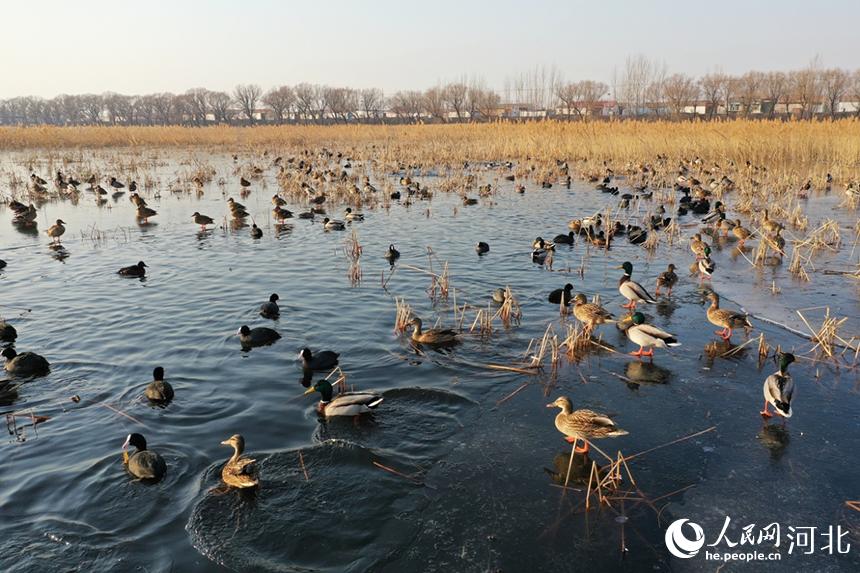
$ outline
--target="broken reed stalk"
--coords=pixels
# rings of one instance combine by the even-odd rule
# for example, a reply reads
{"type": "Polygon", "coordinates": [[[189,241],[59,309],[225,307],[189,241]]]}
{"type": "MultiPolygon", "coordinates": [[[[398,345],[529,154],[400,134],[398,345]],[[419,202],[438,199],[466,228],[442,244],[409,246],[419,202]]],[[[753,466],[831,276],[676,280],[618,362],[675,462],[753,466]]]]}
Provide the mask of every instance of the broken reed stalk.
{"type": "Polygon", "coordinates": [[[305,481],[309,481],[309,475],[306,468],[303,457],[303,454],[301,450],[299,450],[299,456],[300,466],[302,471],[304,475],[305,481]]]}
{"type": "Polygon", "coordinates": [[[412,317],[412,311],[411,306],[402,299],[395,298],[396,310],[394,331],[398,334],[405,332],[412,317]]]}

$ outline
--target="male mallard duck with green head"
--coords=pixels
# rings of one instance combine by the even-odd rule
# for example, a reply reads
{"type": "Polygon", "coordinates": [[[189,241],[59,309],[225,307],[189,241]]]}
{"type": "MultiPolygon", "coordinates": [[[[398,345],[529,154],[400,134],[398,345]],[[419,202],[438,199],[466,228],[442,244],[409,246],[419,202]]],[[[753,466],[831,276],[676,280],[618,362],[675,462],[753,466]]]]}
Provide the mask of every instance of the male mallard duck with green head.
{"type": "Polygon", "coordinates": [[[321,398],[317,408],[318,413],[328,418],[343,416],[356,416],[373,412],[376,407],[384,401],[382,394],[371,392],[346,392],[334,397],[332,385],[325,379],[319,381],[304,392],[305,396],[319,391],[321,398]]]}
{"type": "Polygon", "coordinates": [[[642,285],[632,280],[631,277],[633,269],[633,265],[629,262],[624,262],[622,265],[616,268],[624,270],[624,274],[619,281],[619,291],[629,302],[621,307],[633,310],[636,308],[637,303],[643,302],[649,304],[654,304],[657,302],[647,291],[642,285]]]}
{"type": "Polygon", "coordinates": [[[780,356],[780,363],[778,371],[768,376],[764,382],[763,391],[765,401],[763,410],[759,413],[764,417],[769,418],[773,416],[768,410],[768,404],[772,405],[776,413],[785,418],[791,417],[792,413],[791,403],[794,391],[794,384],[792,379],[788,372],[789,365],[795,361],[794,355],[790,353],[785,353],[780,356]]]}
{"type": "Polygon", "coordinates": [[[626,328],[626,334],[629,340],[639,345],[639,350],[629,354],[639,357],[646,356],[653,357],[653,347],[663,348],[681,346],[675,336],[653,325],[646,324],[644,315],[639,312],[635,312],[631,318],[632,323],[626,328]],[[649,349],[647,353],[643,349],[647,347],[649,349]]]}

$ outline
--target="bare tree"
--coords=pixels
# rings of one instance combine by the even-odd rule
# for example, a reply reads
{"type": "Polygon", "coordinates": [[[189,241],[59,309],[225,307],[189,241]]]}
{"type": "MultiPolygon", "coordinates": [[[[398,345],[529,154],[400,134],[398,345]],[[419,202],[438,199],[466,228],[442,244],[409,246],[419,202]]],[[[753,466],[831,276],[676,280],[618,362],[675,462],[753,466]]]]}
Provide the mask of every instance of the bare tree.
{"type": "Polygon", "coordinates": [[[207,124],[207,119],[210,109],[208,98],[209,92],[206,88],[194,88],[185,92],[185,102],[187,106],[191,121],[198,126],[207,124]]]}
{"type": "Polygon", "coordinates": [[[501,100],[500,96],[492,90],[484,87],[472,87],[469,92],[469,99],[470,115],[474,118],[482,118],[486,120],[490,120],[498,115],[498,110],[500,106],[501,100]]]}
{"type": "Polygon", "coordinates": [[[818,71],[812,66],[801,70],[794,71],[789,74],[789,84],[792,97],[799,106],[800,117],[804,119],[809,118],[815,113],[815,107],[819,102],[821,95],[821,84],[818,71]]]}
{"type": "Polygon", "coordinates": [[[727,77],[720,72],[706,74],[699,81],[699,85],[702,93],[707,103],[708,109],[707,111],[709,119],[712,119],[718,111],[720,104],[723,100],[724,87],[727,77]]]}
{"type": "Polygon", "coordinates": [[[570,118],[575,113],[579,119],[584,119],[588,117],[593,109],[601,99],[608,91],[609,87],[605,83],[589,80],[585,80],[558,86],[556,88],[556,96],[564,107],[567,117],[570,118]]]}
{"type": "Polygon", "coordinates": [[[232,101],[230,95],[222,91],[210,91],[207,95],[207,102],[209,107],[212,111],[215,121],[219,123],[230,123],[232,119],[231,105],[232,101]]]}
{"type": "Polygon", "coordinates": [[[259,101],[262,95],[262,90],[259,85],[253,84],[240,84],[234,89],[233,96],[235,102],[239,107],[246,120],[252,124],[255,122],[255,112],[259,101]]]}
{"type": "Polygon", "coordinates": [[[855,115],[860,118],[860,69],[856,69],[852,75],[850,87],[850,92],[852,97],[855,110],[855,115]]]}
{"type": "Polygon", "coordinates": [[[325,110],[325,102],[322,87],[306,83],[300,83],[294,87],[294,91],[296,98],[296,104],[301,115],[307,121],[312,121],[317,122],[321,121],[325,110]]]}
{"type": "Polygon", "coordinates": [[[769,72],[764,76],[762,90],[764,95],[770,103],[770,108],[768,114],[769,118],[773,118],[780,101],[785,99],[788,93],[789,84],[787,75],[783,72],[775,71],[777,72],[769,72]]]}
{"type": "Polygon", "coordinates": [[[756,102],[760,102],[762,97],[762,91],[765,80],[765,74],[755,71],[751,71],[746,73],[738,79],[737,86],[737,92],[739,100],[743,107],[743,113],[745,117],[749,116],[756,102]]]}
{"type": "Polygon", "coordinates": [[[377,119],[381,113],[384,100],[384,95],[381,89],[375,88],[369,88],[361,90],[360,95],[361,110],[363,111],[366,120],[377,119]]]}
{"type": "Polygon", "coordinates": [[[843,95],[845,95],[849,88],[851,79],[851,75],[846,71],[838,68],[823,70],[820,77],[821,81],[821,87],[828,106],[828,110],[832,118],[836,116],[839,111],[839,105],[843,95]]]}
{"type": "Polygon", "coordinates": [[[270,89],[262,98],[262,102],[268,106],[273,112],[275,123],[282,124],[287,119],[296,99],[294,92],[289,86],[280,86],[270,89]]]}
{"type": "Polygon", "coordinates": [[[676,117],[680,117],[683,115],[685,108],[691,104],[694,104],[699,92],[696,82],[690,77],[684,74],[673,74],[667,78],[663,83],[663,90],[670,112],[676,117]]]}
{"type": "Polygon", "coordinates": [[[458,121],[463,118],[467,103],[468,88],[466,84],[461,82],[449,84],[445,87],[444,94],[444,102],[449,108],[455,112],[458,121]]]}

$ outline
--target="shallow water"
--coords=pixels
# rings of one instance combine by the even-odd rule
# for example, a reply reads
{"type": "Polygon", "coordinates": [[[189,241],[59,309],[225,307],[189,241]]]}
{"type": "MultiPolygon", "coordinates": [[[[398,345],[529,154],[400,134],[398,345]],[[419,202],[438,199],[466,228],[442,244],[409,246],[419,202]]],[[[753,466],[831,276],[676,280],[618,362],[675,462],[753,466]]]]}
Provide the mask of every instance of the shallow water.
{"type": "MultiPolygon", "coordinates": [[[[0,257],[10,264],[0,275],[0,313],[19,330],[16,349],[40,352],[53,363],[50,375],[20,384],[6,383],[1,396],[2,412],[33,412],[51,419],[0,443],[0,569],[7,571],[217,570],[332,571],[714,570],[718,565],[700,558],[681,561],[669,555],[662,540],[667,523],[684,516],[702,525],[710,542],[729,514],[734,538],[747,523],[851,527],[853,543],[860,543],[859,520],[843,502],[857,498],[858,471],[843,456],[860,446],[857,372],[801,358],[791,369],[798,388],[794,415],[786,426],[761,422],[761,381],[776,368],[771,360],[759,366],[755,343],[727,358],[705,319],[705,291],[683,272],[692,260],[687,245],[661,246],[653,256],[621,239],[607,253],[582,245],[558,248],[552,271],[529,262],[531,239],[566,232],[567,221],[618,201],[583,184],[544,190],[529,184],[521,196],[493,170],[474,169],[481,180],[499,185],[498,194],[465,208],[456,195],[436,192],[432,200],[365,210],[366,221],[353,223],[363,247],[361,284],[351,285],[343,248],[349,232],[324,232],[320,223],[294,219],[278,232],[268,213],[277,185],[271,168],[242,200],[231,156],[204,152],[146,151],[139,154],[89,153],[63,170],[73,173],[119,161],[126,167],[120,179],[151,177],[157,184],[141,193],[159,214],[149,226],[138,226],[126,194],[99,207],[85,191],[77,205],[55,199],[40,206],[38,235],[14,229],[9,209],[0,205],[0,257]],[[653,323],[678,335],[684,346],[643,363],[622,354],[635,349],[612,324],[601,327],[604,342],[622,353],[593,352],[580,361],[534,377],[486,369],[482,364],[513,364],[552,321],[561,335],[558,310],[545,295],[567,282],[618,312],[617,264],[633,261],[634,277],[650,287],[668,262],[676,262],[682,280],[671,297],[644,311],[653,323]],[[630,435],[596,443],[604,452],[634,454],[714,426],[714,431],[645,454],[629,463],[639,488],[652,499],[686,488],[653,504],[626,502],[585,514],[583,492],[561,490],[570,455],[545,404],[564,393],[578,406],[609,412],[630,435]],[[438,318],[451,327],[453,300],[431,302],[428,276],[405,266],[429,268],[427,246],[435,251],[434,270],[447,260],[458,303],[486,306],[493,288],[510,285],[524,312],[521,326],[497,328],[489,339],[470,336],[448,353],[418,348],[394,333],[394,297],[404,297],[429,326],[438,318]],[[297,351],[304,346],[338,351],[350,386],[386,392],[373,420],[318,422],[311,397],[304,397],[297,351]],[[263,485],[254,496],[219,490],[219,469],[230,452],[218,442],[239,431],[260,465],[263,485]],[[122,468],[120,446],[130,431],[140,431],[168,463],[167,477],[154,486],[132,481],[122,468]],[[189,217],[196,210],[221,220],[228,194],[246,205],[264,230],[263,239],[251,239],[246,228],[199,231],[189,217]],[[165,408],[152,407],[140,397],[154,366],[163,365],[177,398],[165,408]],[[199,162],[215,167],[216,176],[201,195],[169,192],[170,183],[199,162]],[[274,326],[284,337],[271,346],[243,351],[234,333],[241,324],[274,326]],[[43,231],[57,217],[68,222],[62,250],[50,249],[43,231]],[[257,308],[273,292],[280,293],[282,314],[274,323],[258,317],[257,308]],[[120,278],[115,270],[142,259],[150,266],[146,280],[120,278]],[[390,270],[382,255],[390,241],[403,253],[397,269],[382,289],[390,270]],[[490,242],[491,252],[478,258],[473,247],[478,240],[490,242]]],[[[786,262],[756,272],[730,242],[716,241],[714,286],[726,305],[803,330],[795,309],[828,306],[850,336],[860,330],[858,282],[817,273],[809,284],[790,278],[786,262]]],[[[782,569],[858,570],[858,549],[846,555],[783,555],[782,569]]],[[[835,209],[836,193],[809,198],[810,225],[835,216],[849,237],[857,214],[835,209]]],[[[811,358],[809,341],[771,323],[752,321],[770,344],[811,358]]],[[[817,268],[845,269],[857,260],[849,247],[816,257],[817,268]]],[[[0,168],[26,179],[31,154],[6,154],[0,168]]],[[[575,457],[570,487],[584,489],[588,468],[575,457]]],[[[685,237],[695,232],[695,217],[681,219],[685,237]]],[[[57,166],[37,163],[33,168],[44,176],[57,166]]],[[[820,322],[823,310],[803,311],[820,322]]],[[[439,178],[418,177],[434,189],[439,178]]],[[[326,207],[340,217],[343,205],[326,207]]]]}

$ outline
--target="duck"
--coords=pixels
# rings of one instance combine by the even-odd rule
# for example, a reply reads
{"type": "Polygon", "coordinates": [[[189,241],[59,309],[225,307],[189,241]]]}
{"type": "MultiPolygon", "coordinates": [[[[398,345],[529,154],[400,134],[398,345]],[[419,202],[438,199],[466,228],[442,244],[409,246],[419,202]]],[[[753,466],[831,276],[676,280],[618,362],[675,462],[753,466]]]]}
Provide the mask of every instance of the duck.
{"type": "Polygon", "coordinates": [[[174,391],[172,385],[168,382],[164,380],[164,371],[163,367],[159,366],[153,369],[153,380],[147,386],[145,390],[145,395],[148,400],[155,402],[168,402],[174,398],[174,391]]]}
{"type": "Polygon", "coordinates": [[[745,241],[752,235],[751,231],[742,226],[740,219],[737,219],[734,224],[732,231],[733,235],[739,240],[739,247],[743,246],[745,241]]]}
{"type": "Polygon", "coordinates": [[[575,234],[572,230],[567,234],[559,234],[553,239],[553,243],[558,244],[563,244],[574,245],[574,238],[575,234]]]}
{"type": "Polygon", "coordinates": [[[339,364],[339,353],[328,350],[322,351],[315,354],[308,348],[304,347],[299,354],[302,364],[304,370],[309,371],[328,370],[333,368],[339,364]]]}
{"type": "Polygon", "coordinates": [[[112,176],[109,181],[109,185],[115,190],[124,189],[125,185],[112,176]]]}
{"type": "Polygon", "coordinates": [[[333,387],[327,380],[320,380],[305,391],[303,395],[308,395],[319,391],[321,398],[317,407],[318,413],[328,418],[343,416],[358,416],[371,413],[384,401],[383,395],[372,392],[350,392],[342,393],[333,398],[333,387]]]}
{"type": "Polygon", "coordinates": [[[590,334],[596,326],[605,323],[614,321],[614,316],[597,303],[588,303],[585,294],[579,293],[573,298],[574,306],[573,311],[574,315],[579,321],[585,325],[585,332],[590,334]]]}
{"type": "Polygon", "coordinates": [[[25,352],[18,354],[14,348],[6,347],[0,353],[5,359],[4,369],[11,375],[19,377],[41,376],[48,374],[50,367],[49,362],[42,356],[32,352],[25,352]]]}
{"type": "Polygon", "coordinates": [[[716,266],[714,262],[710,259],[711,247],[705,247],[703,257],[698,260],[696,264],[701,279],[710,278],[714,273],[716,266]]]}
{"type": "Polygon", "coordinates": [[[778,229],[779,231],[784,230],[784,226],[778,222],[774,220],[769,218],[769,214],[768,209],[764,209],[763,217],[761,225],[762,229],[769,233],[776,233],[778,229]]]}
{"type": "Polygon", "coordinates": [[[498,304],[503,304],[506,299],[506,288],[497,288],[491,293],[491,297],[494,302],[498,304]]]}
{"type": "Polygon", "coordinates": [[[147,443],[143,435],[137,433],[133,433],[128,435],[122,447],[124,461],[128,472],[136,478],[157,481],[163,478],[166,472],[166,464],[163,458],[156,452],[147,449],[147,443]],[[137,449],[133,454],[129,456],[127,450],[129,446],[133,446],[137,449]]]}
{"type": "Polygon", "coordinates": [[[257,239],[262,238],[263,234],[263,231],[255,224],[257,223],[252,223],[252,228],[251,226],[250,234],[252,238],[257,239]]]}
{"type": "Polygon", "coordinates": [[[703,253],[706,246],[708,245],[703,241],[700,233],[696,233],[690,240],[690,248],[694,255],[696,255],[697,259],[701,257],[703,253]]]}
{"type": "Polygon", "coordinates": [[[280,296],[276,293],[272,293],[269,298],[268,301],[263,303],[260,307],[260,315],[265,318],[276,318],[280,315],[280,310],[277,302],[280,296]]]}
{"type": "Polygon", "coordinates": [[[675,272],[676,268],[675,265],[670,263],[667,267],[667,270],[657,276],[655,295],[660,296],[660,289],[664,287],[668,289],[667,296],[671,296],[672,290],[675,285],[678,281],[678,277],[675,272]]]}
{"type": "Polygon", "coordinates": [[[633,267],[629,261],[616,268],[624,270],[624,274],[619,281],[619,291],[629,302],[621,307],[631,309],[631,310],[636,308],[637,303],[642,302],[649,304],[654,304],[657,302],[647,291],[642,285],[632,280],[631,278],[633,267]]]}
{"type": "Polygon", "coordinates": [[[655,326],[645,323],[645,316],[640,312],[634,312],[631,318],[632,322],[626,329],[626,335],[629,340],[640,346],[639,350],[629,353],[633,356],[642,357],[644,356],[653,357],[653,347],[663,348],[680,346],[680,344],[675,336],[655,326]],[[646,347],[650,349],[646,353],[644,350],[646,347]]]}
{"type": "Polygon", "coordinates": [[[0,270],[1,270],[7,266],[7,262],[4,260],[0,259],[0,270]]]}
{"type": "Polygon", "coordinates": [[[286,205],[287,204],[286,200],[285,200],[277,194],[275,194],[272,198],[272,204],[276,207],[282,207],[286,205]]]}
{"type": "Polygon", "coordinates": [[[252,347],[272,344],[276,341],[281,338],[281,335],[273,329],[266,327],[256,327],[252,329],[243,324],[237,332],[243,347],[252,347]]]}
{"type": "Polygon", "coordinates": [[[64,234],[66,230],[64,225],[66,224],[63,220],[57,219],[54,225],[50,227],[45,231],[47,236],[51,237],[53,243],[60,243],[60,237],[64,234]]]}
{"type": "Polygon", "coordinates": [[[595,439],[628,435],[628,432],[618,427],[613,420],[606,415],[587,409],[572,410],[571,401],[565,396],[561,396],[551,403],[546,405],[547,408],[560,408],[561,412],[555,417],[555,427],[564,435],[567,442],[574,444],[574,452],[579,453],[586,453],[590,450],[589,441],[595,439]],[[575,446],[580,439],[585,443],[581,449],[575,446]]]}
{"type": "Polygon", "coordinates": [[[146,206],[147,204],[145,200],[137,193],[132,193],[129,197],[130,202],[131,202],[137,207],[146,206]]]}
{"type": "Polygon", "coordinates": [[[275,219],[282,223],[286,219],[293,217],[293,213],[287,209],[277,206],[271,211],[275,219]]]}
{"type": "Polygon", "coordinates": [[[156,211],[144,205],[138,207],[136,215],[139,220],[142,220],[143,223],[148,223],[149,218],[157,215],[156,211]]]}
{"type": "Polygon", "coordinates": [[[568,283],[562,288],[553,290],[548,296],[548,302],[555,304],[564,304],[565,306],[569,305],[572,299],[572,294],[573,284],[568,283]]]}
{"type": "Polygon", "coordinates": [[[360,213],[354,213],[351,207],[346,207],[344,215],[344,219],[348,221],[364,221],[364,215],[360,213]]]}
{"type": "Polygon", "coordinates": [[[391,263],[400,258],[400,252],[395,248],[393,244],[389,244],[388,248],[384,256],[387,260],[391,263]]]}
{"type": "Polygon", "coordinates": [[[422,320],[417,316],[412,318],[408,324],[413,326],[413,330],[411,338],[415,342],[427,344],[437,344],[441,345],[452,344],[459,342],[457,332],[452,329],[445,329],[433,328],[422,332],[422,320]]]}
{"type": "Polygon", "coordinates": [[[324,229],[329,230],[345,230],[345,225],[342,221],[329,219],[328,217],[323,219],[323,223],[324,229]]]}
{"type": "Polygon", "coordinates": [[[730,341],[733,329],[742,327],[745,328],[753,328],[747,316],[747,315],[720,308],[719,304],[720,298],[716,292],[711,291],[708,296],[711,302],[706,314],[708,321],[717,326],[723,327],[722,331],[715,332],[726,341],[730,341]]]}
{"type": "Polygon", "coordinates": [[[232,455],[222,469],[221,476],[224,483],[231,487],[242,489],[253,488],[259,485],[259,480],[256,468],[253,464],[256,460],[242,456],[245,446],[245,442],[243,436],[239,434],[235,434],[228,439],[221,442],[221,445],[231,446],[234,451],[232,455]]]}
{"type": "Polygon", "coordinates": [[[0,317],[0,341],[9,342],[13,342],[17,337],[17,332],[15,328],[0,317]]]}
{"type": "Polygon", "coordinates": [[[192,216],[193,219],[196,224],[200,225],[201,229],[205,231],[207,225],[214,224],[214,220],[209,216],[203,215],[198,212],[194,212],[192,216]]]}
{"type": "Polygon", "coordinates": [[[783,353],[780,357],[779,370],[766,378],[763,385],[764,403],[764,408],[760,413],[763,418],[770,418],[773,416],[768,409],[769,404],[773,406],[776,414],[789,419],[792,415],[791,403],[794,391],[794,384],[792,379],[788,372],[789,365],[795,361],[795,356],[790,353],[783,353]]]}
{"type": "Polygon", "coordinates": [[[251,182],[244,178],[245,177],[240,177],[240,186],[246,188],[251,186],[251,182]]]}
{"type": "Polygon", "coordinates": [[[122,276],[135,277],[145,277],[147,265],[143,261],[139,261],[137,264],[124,267],[118,270],[117,273],[122,276]]]}

